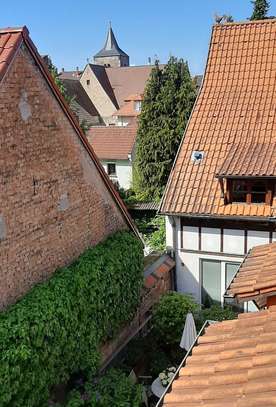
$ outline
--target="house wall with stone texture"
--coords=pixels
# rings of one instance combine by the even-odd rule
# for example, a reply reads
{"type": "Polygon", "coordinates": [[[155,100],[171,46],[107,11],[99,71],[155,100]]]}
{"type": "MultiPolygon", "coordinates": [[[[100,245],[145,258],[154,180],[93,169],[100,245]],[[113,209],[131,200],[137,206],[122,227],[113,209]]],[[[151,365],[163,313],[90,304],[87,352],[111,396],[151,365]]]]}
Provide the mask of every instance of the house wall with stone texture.
{"type": "Polygon", "coordinates": [[[106,125],[111,124],[115,124],[116,120],[113,115],[117,108],[112,102],[110,98],[105,91],[94,73],[92,71],[88,63],[82,75],[80,80],[81,84],[92,102],[96,108],[100,115],[106,125]]]}
{"type": "Polygon", "coordinates": [[[113,56],[109,57],[94,57],[94,63],[100,65],[102,65],[108,67],[118,67],[129,66],[129,57],[127,56],[113,56]]]}
{"type": "Polygon", "coordinates": [[[30,289],[33,285],[46,279],[59,267],[68,265],[87,248],[96,244],[115,231],[128,228],[124,218],[117,206],[96,167],[27,50],[22,46],[12,62],[6,75],[0,85],[0,272],[0,309],[14,302],[30,289]]]}

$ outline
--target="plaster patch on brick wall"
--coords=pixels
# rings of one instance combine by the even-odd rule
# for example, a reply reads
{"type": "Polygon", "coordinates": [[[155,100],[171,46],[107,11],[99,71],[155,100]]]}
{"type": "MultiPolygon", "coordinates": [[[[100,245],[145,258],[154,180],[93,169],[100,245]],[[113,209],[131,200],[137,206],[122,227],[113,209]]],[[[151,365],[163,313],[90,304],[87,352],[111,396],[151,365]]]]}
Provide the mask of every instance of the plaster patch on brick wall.
{"type": "Polygon", "coordinates": [[[0,215],[0,241],[6,239],[6,233],[7,233],[5,220],[3,216],[4,215],[0,215]]]}
{"type": "Polygon", "coordinates": [[[64,211],[68,209],[69,207],[69,198],[67,193],[65,193],[61,195],[59,201],[58,206],[58,210],[60,211],[64,211]]]}
{"type": "Polygon", "coordinates": [[[28,102],[28,96],[26,91],[24,90],[22,90],[20,99],[19,104],[19,108],[21,115],[22,119],[26,122],[31,115],[31,108],[28,102]]]}

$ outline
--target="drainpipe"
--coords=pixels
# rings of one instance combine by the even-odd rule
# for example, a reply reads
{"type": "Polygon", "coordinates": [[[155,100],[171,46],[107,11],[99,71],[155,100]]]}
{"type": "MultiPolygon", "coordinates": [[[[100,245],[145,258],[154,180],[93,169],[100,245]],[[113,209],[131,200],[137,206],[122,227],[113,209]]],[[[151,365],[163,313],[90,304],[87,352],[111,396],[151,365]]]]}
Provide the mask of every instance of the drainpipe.
{"type": "MultiPolygon", "coordinates": [[[[176,262],[177,252],[177,248],[178,250],[177,243],[177,230],[175,218],[174,216],[168,216],[169,221],[172,228],[172,230],[173,246],[171,251],[171,255],[174,259],[176,262]]],[[[177,290],[177,284],[175,268],[172,273],[172,287],[176,292],[177,290]]]]}

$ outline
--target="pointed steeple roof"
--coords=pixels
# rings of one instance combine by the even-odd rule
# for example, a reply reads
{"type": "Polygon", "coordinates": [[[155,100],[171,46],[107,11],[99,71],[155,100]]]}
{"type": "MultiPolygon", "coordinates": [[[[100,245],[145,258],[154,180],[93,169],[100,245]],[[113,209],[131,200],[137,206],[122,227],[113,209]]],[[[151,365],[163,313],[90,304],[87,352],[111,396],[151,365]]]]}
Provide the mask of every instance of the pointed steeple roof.
{"type": "Polygon", "coordinates": [[[94,57],[99,57],[118,56],[129,56],[119,47],[110,23],[105,44],[103,49],[98,52],[94,57]]]}

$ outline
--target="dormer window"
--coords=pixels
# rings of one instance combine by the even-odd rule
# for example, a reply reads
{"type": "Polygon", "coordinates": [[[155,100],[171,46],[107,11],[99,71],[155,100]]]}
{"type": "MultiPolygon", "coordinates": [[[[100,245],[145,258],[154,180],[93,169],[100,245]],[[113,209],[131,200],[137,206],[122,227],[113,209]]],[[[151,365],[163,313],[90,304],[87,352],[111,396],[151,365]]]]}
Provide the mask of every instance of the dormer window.
{"type": "Polygon", "coordinates": [[[216,174],[220,184],[222,194],[225,204],[232,203],[259,204],[265,204],[271,206],[274,198],[276,181],[276,144],[272,142],[264,143],[253,143],[235,144],[231,146],[216,174]]]}
{"type": "Polygon", "coordinates": [[[274,189],[274,181],[267,179],[256,178],[250,179],[227,179],[227,203],[237,203],[258,204],[263,203],[271,206],[274,189]]]}
{"type": "Polygon", "coordinates": [[[135,111],[140,112],[142,107],[142,102],[140,101],[135,101],[134,104],[135,111]]]}

